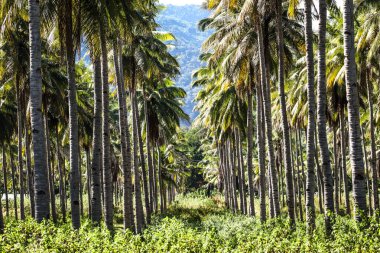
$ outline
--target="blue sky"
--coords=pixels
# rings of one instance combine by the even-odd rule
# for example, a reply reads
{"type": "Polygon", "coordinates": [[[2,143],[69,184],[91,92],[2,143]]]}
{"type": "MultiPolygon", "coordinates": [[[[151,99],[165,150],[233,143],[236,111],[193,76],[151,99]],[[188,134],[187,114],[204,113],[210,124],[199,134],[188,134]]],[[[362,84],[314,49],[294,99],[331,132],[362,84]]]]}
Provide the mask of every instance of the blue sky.
{"type": "Polygon", "coordinates": [[[161,3],[166,4],[180,5],[193,4],[201,5],[202,4],[204,0],[160,0],[161,3]]]}

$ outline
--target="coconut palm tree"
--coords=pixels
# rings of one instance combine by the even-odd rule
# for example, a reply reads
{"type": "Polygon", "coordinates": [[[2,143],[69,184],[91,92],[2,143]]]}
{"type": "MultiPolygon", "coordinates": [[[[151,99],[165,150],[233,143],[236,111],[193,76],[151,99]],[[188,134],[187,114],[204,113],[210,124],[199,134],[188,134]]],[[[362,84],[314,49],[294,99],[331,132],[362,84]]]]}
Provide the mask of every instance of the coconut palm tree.
{"type": "Polygon", "coordinates": [[[34,172],[35,210],[36,220],[40,222],[44,219],[49,218],[49,198],[48,179],[45,134],[42,117],[42,89],[41,66],[41,48],[40,17],[40,10],[39,1],[35,0],[29,0],[29,12],[30,54],[30,102],[32,137],[34,160],[34,172]]]}
{"type": "Polygon", "coordinates": [[[356,69],[354,36],[355,36],[354,28],[353,1],[351,0],[344,0],[343,9],[343,20],[344,46],[345,68],[345,74],[348,114],[350,159],[351,163],[353,187],[353,192],[355,211],[355,217],[358,221],[362,220],[362,217],[366,215],[367,211],[364,168],[363,153],[361,138],[359,105],[358,88],[356,69]]]}

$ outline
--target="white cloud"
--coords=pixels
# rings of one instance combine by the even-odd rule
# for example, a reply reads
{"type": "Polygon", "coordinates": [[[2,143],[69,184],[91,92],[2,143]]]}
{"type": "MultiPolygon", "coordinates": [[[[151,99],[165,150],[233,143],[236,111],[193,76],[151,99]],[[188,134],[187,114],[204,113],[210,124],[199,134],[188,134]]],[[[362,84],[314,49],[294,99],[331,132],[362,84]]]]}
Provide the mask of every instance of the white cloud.
{"type": "Polygon", "coordinates": [[[161,3],[165,5],[167,4],[178,5],[182,5],[193,4],[200,5],[205,1],[203,0],[160,0],[160,4],[161,3]]]}

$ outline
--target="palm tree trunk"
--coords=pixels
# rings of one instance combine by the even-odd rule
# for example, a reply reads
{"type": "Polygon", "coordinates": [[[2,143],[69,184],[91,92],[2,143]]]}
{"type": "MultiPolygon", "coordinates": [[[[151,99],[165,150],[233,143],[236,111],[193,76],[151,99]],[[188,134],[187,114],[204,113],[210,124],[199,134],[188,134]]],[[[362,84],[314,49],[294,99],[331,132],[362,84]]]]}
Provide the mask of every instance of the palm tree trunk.
{"type": "Polygon", "coordinates": [[[6,158],[5,145],[3,141],[2,146],[2,155],[3,175],[4,185],[5,201],[6,213],[6,217],[9,217],[9,204],[8,191],[7,168],[7,163],[6,158]]]}
{"type": "Polygon", "coordinates": [[[148,181],[146,173],[145,163],[145,159],[143,147],[143,143],[141,134],[141,130],[140,123],[138,106],[136,94],[136,90],[134,93],[134,97],[133,101],[134,105],[133,104],[134,113],[136,121],[137,135],[138,141],[138,145],[140,156],[141,169],[142,173],[143,184],[144,194],[144,198],[146,213],[146,220],[147,224],[150,224],[151,215],[150,211],[149,194],[148,185],[148,181]]]}
{"type": "Polygon", "coordinates": [[[275,161],[273,144],[272,135],[272,123],[271,108],[270,89],[270,85],[266,79],[266,74],[267,70],[266,70],[264,50],[263,37],[262,29],[261,25],[258,25],[258,29],[259,47],[261,79],[261,84],[263,91],[264,97],[263,95],[264,112],[266,132],[268,144],[269,168],[270,168],[272,196],[274,216],[277,217],[280,215],[280,208],[278,194],[277,182],[277,178],[275,170],[275,161]]]}
{"type": "Polygon", "coordinates": [[[42,114],[42,89],[41,66],[41,44],[40,21],[40,9],[38,0],[29,0],[29,14],[30,52],[30,99],[31,121],[34,160],[35,176],[34,182],[35,182],[34,188],[35,194],[35,208],[36,220],[39,222],[49,217],[48,177],[46,157],[46,145],[42,114]]]}
{"type": "MultiPolygon", "coordinates": [[[[373,89],[372,84],[369,77],[369,69],[367,72],[367,84],[368,98],[368,102],[370,114],[370,129],[371,151],[371,158],[370,163],[372,175],[372,189],[373,195],[369,197],[372,198],[373,196],[374,211],[376,212],[379,208],[378,184],[378,177],[376,165],[377,158],[376,151],[375,127],[374,123],[373,106],[373,89]]],[[[364,137],[363,140],[364,142],[364,137]]]]}
{"type": "Polygon", "coordinates": [[[160,153],[160,149],[158,145],[159,144],[155,144],[157,145],[157,158],[158,176],[159,185],[160,201],[160,212],[163,213],[164,213],[163,197],[164,191],[163,181],[162,177],[161,162],[160,153]]]}
{"type": "Polygon", "coordinates": [[[155,147],[156,146],[152,145],[151,149],[153,161],[152,160],[153,166],[153,194],[154,202],[153,200],[154,206],[154,212],[157,212],[158,210],[158,198],[157,183],[158,185],[157,176],[156,162],[155,155],[155,147]]]}
{"type": "Polygon", "coordinates": [[[284,151],[284,161],[286,176],[286,193],[287,199],[288,215],[290,219],[292,227],[295,223],[294,201],[293,186],[293,180],[291,159],[290,146],[290,141],[288,123],[286,109],[286,102],[284,84],[284,41],[283,36],[282,13],[282,0],[277,0],[276,7],[277,12],[276,15],[277,40],[279,60],[278,74],[279,86],[279,92],[281,108],[282,130],[283,134],[284,146],[283,153],[284,151]]]}
{"type": "Polygon", "coordinates": [[[16,175],[15,176],[16,172],[15,165],[14,166],[13,152],[12,152],[10,144],[9,145],[10,154],[11,172],[12,183],[13,193],[13,200],[15,216],[15,219],[18,220],[18,216],[17,201],[17,193],[16,188],[17,184],[16,175]]]}
{"type": "Polygon", "coordinates": [[[322,160],[323,181],[324,187],[325,222],[326,233],[330,236],[331,230],[331,216],[334,211],[333,184],[333,180],[331,166],[326,127],[327,96],[326,93],[326,29],[327,15],[326,0],[319,0],[319,32],[318,55],[318,73],[317,96],[317,115],[318,143],[319,143],[322,160]]]}
{"type": "Polygon", "coordinates": [[[94,101],[93,140],[92,144],[93,150],[91,169],[91,218],[92,222],[98,225],[100,224],[101,216],[102,205],[101,188],[101,184],[102,158],[102,116],[102,92],[101,69],[101,64],[100,57],[95,55],[91,52],[93,64],[94,72],[93,81],[94,79],[94,101]]]}
{"type": "MultiPolygon", "coordinates": [[[[139,166],[138,153],[139,146],[138,139],[138,133],[136,113],[136,109],[134,105],[135,96],[135,90],[132,90],[131,95],[131,100],[133,119],[133,154],[135,181],[135,186],[134,191],[135,189],[136,221],[136,233],[140,234],[144,225],[144,217],[142,201],[141,191],[139,166]]],[[[162,191],[162,187],[160,184],[161,189],[162,191]]],[[[163,206],[160,207],[163,208],[163,206]]],[[[161,204],[162,206],[162,201],[161,204]]]]}
{"type": "Polygon", "coordinates": [[[340,190],[339,179],[339,166],[337,146],[336,137],[337,139],[336,132],[337,130],[335,126],[334,125],[333,134],[333,140],[334,158],[334,191],[335,209],[335,213],[338,214],[339,214],[339,194],[340,190]]]}
{"type": "Polygon", "coordinates": [[[131,146],[130,141],[129,126],[127,120],[127,112],[126,99],[123,76],[121,66],[122,66],[121,51],[120,53],[121,47],[115,42],[113,46],[114,52],[114,61],[116,77],[117,85],[118,98],[119,108],[119,127],[121,143],[122,163],[123,172],[124,178],[124,186],[123,184],[124,192],[123,216],[124,226],[124,230],[129,229],[134,232],[133,203],[132,183],[131,176],[131,170],[132,166],[131,159],[131,146]]]}
{"type": "Polygon", "coordinates": [[[368,167],[368,159],[366,147],[365,142],[364,129],[363,125],[361,125],[361,129],[362,141],[364,157],[365,171],[366,179],[365,177],[366,187],[366,192],[368,192],[369,207],[368,212],[369,210],[369,216],[372,216],[373,212],[372,199],[372,195],[371,182],[370,175],[368,167]]]}
{"type": "Polygon", "coordinates": [[[4,222],[3,213],[2,204],[2,200],[0,200],[0,234],[3,234],[4,232],[4,222]]]}
{"type": "Polygon", "coordinates": [[[45,122],[46,143],[46,149],[47,155],[46,153],[47,159],[48,177],[49,187],[50,199],[52,218],[54,223],[56,223],[57,219],[56,213],[55,202],[55,196],[53,179],[52,174],[51,158],[50,145],[50,132],[49,128],[47,111],[47,107],[46,98],[44,102],[45,112],[44,118],[45,122]]]}
{"type": "Polygon", "coordinates": [[[344,48],[345,63],[346,95],[348,103],[348,117],[350,149],[350,157],[352,174],[353,190],[355,213],[355,217],[357,221],[362,221],[362,216],[366,217],[367,210],[365,184],[364,164],[363,159],[363,153],[360,130],[360,121],[359,102],[357,76],[356,71],[355,52],[354,35],[355,37],[354,29],[353,0],[344,0],[343,11],[344,48]]]}
{"type": "Polygon", "coordinates": [[[340,125],[341,145],[342,167],[342,175],[344,187],[345,202],[346,214],[349,215],[351,213],[349,200],[348,183],[347,173],[346,164],[346,141],[345,136],[346,138],[345,126],[344,111],[344,107],[342,107],[341,106],[339,118],[340,116],[340,125]]]}
{"type": "MultiPolygon", "coordinates": [[[[241,132],[238,132],[238,136],[239,140],[238,144],[239,146],[239,156],[241,167],[242,165],[241,171],[242,189],[243,194],[244,212],[242,213],[247,214],[247,201],[246,196],[247,188],[246,190],[245,170],[243,153],[242,140],[241,136],[241,132]]],[[[253,212],[254,214],[256,213],[254,212],[253,212]]],[[[254,202],[253,203],[254,205],[254,202]]]]}
{"type": "MultiPolygon", "coordinates": [[[[29,130],[28,124],[26,123],[25,126],[25,146],[26,163],[27,169],[28,187],[30,199],[30,202],[31,214],[34,219],[35,217],[35,211],[34,192],[34,188],[33,175],[31,161],[30,142],[30,138],[28,128],[29,130]]],[[[25,123],[26,122],[26,114],[25,116],[25,123]]]]}
{"type": "Polygon", "coordinates": [[[59,184],[60,200],[60,204],[63,221],[65,224],[66,220],[66,209],[65,196],[66,194],[64,184],[64,179],[61,156],[61,145],[59,141],[59,137],[58,124],[56,127],[56,137],[57,153],[57,157],[59,176],[59,184]]]}
{"type": "Polygon", "coordinates": [[[258,151],[259,173],[260,195],[260,218],[261,222],[266,222],[266,198],[265,194],[266,188],[266,178],[265,174],[266,169],[265,164],[265,148],[263,132],[264,132],[263,127],[264,123],[262,120],[263,111],[262,106],[262,95],[261,86],[257,84],[256,95],[256,100],[257,104],[256,106],[257,110],[256,117],[257,129],[258,151]]]}
{"type": "Polygon", "coordinates": [[[145,91],[143,91],[144,93],[144,111],[146,127],[146,144],[147,156],[148,168],[149,188],[149,192],[150,206],[149,204],[151,214],[153,211],[153,194],[154,190],[153,181],[153,168],[152,159],[150,151],[151,150],[150,135],[150,131],[149,120],[148,111],[147,98],[145,98],[145,91]]]}
{"type": "Polygon", "coordinates": [[[103,127],[102,125],[103,133],[103,177],[104,199],[104,216],[106,225],[109,230],[113,230],[113,190],[112,179],[111,162],[110,139],[110,128],[109,124],[110,120],[109,113],[109,92],[108,73],[108,69],[106,36],[103,24],[101,24],[100,27],[101,56],[102,64],[102,99],[103,121],[103,127]]]}
{"type": "Polygon", "coordinates": [[[88,217],[92,216],[91,215],[91,194],[90,190],[91,180],[91,175],[90,152],[90,148],[88,147],[87,146],[85,150],[86,152],[86,183],[87,193],[88,211],[88,217]]]}
{"type": "Polygon", "coordinates": [[[238,162],[238,175],[239,181],[240,205],[240,209],[242,213],[242,214],[246,214],[245,191],[244,169],[243,159],[240,158],[242,158],[241,141],[239,129],[235,128],[236,152],[236,158],[238,162]]]}
{"type": "MultiPolygon", "coordinates": [[[[249,213],[252,217],[253,216],[255,212],[254,205],[254,196],[253,175],[253,166],[252,162],[253,156],[253,115],[252,88],[253,84],[251,80],[250,84],[249,82],[250,87],[248,88],[247,99],[248,103],[247,114],[247,160],[248,180],[248,184],[249,204],[250,202],[249,209],[249,213]]],[[[250,74],[249,78],[251,79],[253,74],[254,73],[250,72],[250,74]]],[[[250,65],[250,71],[253,69],[250,65]]]]}
{"type": "Polygon", "coordinates": [[[295,145],[296,149],[296,153],[297,169],[296,175],[297,179],[297,191],[298,197],[299,213],[299,217],[300,221],[303,221],[303,214],[302,201],[302,197],[301,188],[302,182],[301,184],[302,179],[300,179],[300,157],[301,153],[299,150],[298,130],[296,129],[295,135],[296,141],[295,145]]]}
{"type": "Polygon", "coordinates": [[[305,0],[305,23],[306,45],[307,70],[308,80],[307,92],[308,104],[308,115],[307,138],[307,167],[306,196],[306,218],[309,231],[313,230],[315,226],[315,207],[314,203],[315,181],[315,140],[314,142],[316,125],[315,122],[315,105],[314,82],[314,67],[313,44],[312,18],[311,7],[311,0],[305,0]]]}
{"type": "Polygon", "coordinates": [[[65,12],[66,20],[65,32],[66,44],[66,58],[68,82],[69,119],[70,153],[70,195],[71,209],[72,225],[74,229],[80,229],[80,190],[79,159],[78,155],[79,153],[78,146],[79,148],[78,131],[77,106],[76,97],[75,68],[75,54],[73,46],[73,38],[72,5],[72,0],[66,0],[66,8],[65,12]]]}
{"type": "Polygon", "coordinates": [[[23,111],[22,104],[22,100],[20,92],[20,82],[19,75],[20,74],[16,73],[16,87],[17,107],[17,121],[18,149],[18,162],[19,174],[20,196],[20,216],[21,220],[25,220],[24,196],[24,191],[23,166],[22,147],[23,123],[22,114],[23,116],[22,109],[23,111]]]}

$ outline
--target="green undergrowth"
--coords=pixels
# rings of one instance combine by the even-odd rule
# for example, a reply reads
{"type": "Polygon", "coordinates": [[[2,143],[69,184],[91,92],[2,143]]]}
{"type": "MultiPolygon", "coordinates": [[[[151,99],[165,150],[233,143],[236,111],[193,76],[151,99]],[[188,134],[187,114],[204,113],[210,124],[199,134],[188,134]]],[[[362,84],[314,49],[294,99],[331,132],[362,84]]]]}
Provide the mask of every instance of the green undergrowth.
{"type": "Polygon", "coordinates": [[[380,252],[380,231],[378,222],[373,221],[365,228],[361,228],[352,220],[346,217],[337,217],[334,227],[332,238],[327,239],[324,235],[323,216],[317,216],[317,227],[312,237],[307,234],[305,224],[299,223],[294,231],[289,230],[289,222],[285,219],[271,220],[263,224],[257,219],[231,213],[224,209],[218,197],[208,198],[199,194],[190,194],[186,196],[180,196],[177,201],[170,206],[166,214],[153,217],[152,225],[146,228],[142,235],[134,235],[129,232],[125,233],[118,228],[113,236],[104,228],[94,228],[88,221],[84,221],[79,231],[72,230],[69,224],[54,225],[50,222],[39,224],[30,219],[24,222],[7,222],[5,233],[0,239],[0,252],[7,252],[380,252]]]}

